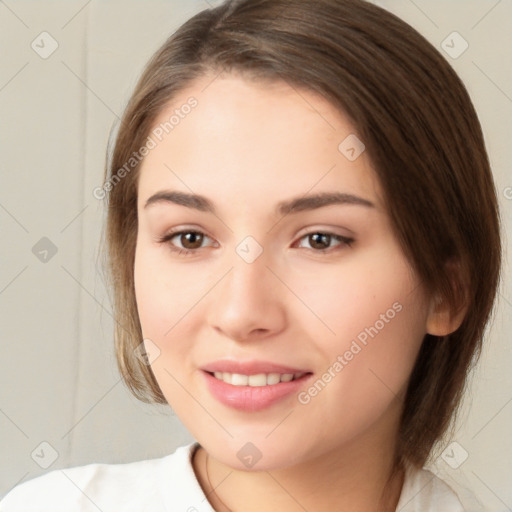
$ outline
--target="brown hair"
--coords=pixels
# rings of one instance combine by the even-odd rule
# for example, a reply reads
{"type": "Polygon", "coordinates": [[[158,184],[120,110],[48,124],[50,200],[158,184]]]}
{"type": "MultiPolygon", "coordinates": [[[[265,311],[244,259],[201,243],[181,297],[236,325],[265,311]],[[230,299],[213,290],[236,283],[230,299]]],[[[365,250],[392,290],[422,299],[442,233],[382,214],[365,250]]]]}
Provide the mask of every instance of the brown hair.
{"type": "Polygon", "coordinates": [[[140,79],[125,110],[106,171],[105,190],[109,192],[106,234],[116,322],[115,344],[120,372],[133,394],[145,402],[167,403],[150,368],[133,353],[142,340],[134,292],[133,268],[137,231],[137,166],[112,186],[112,178],[144,143],[157,116],[181,90],[206,73],[237,72],[250,79],[274,81],[283,80],[296,87],[317,92],[350,117],[362,140],[379,177],[391,221],[404,251],[429,293],[438,295],[456,308],[465,300],[468,309],[460,328],[443,338],[426,335],[408,385],[397,442],[395,466],[406,462],[418,467],[424,465],[433,446],[447,430],[461,400],[469,370],[480,354],[484,330],[491,314],[500,274],[501,252],[499,216],[496,194],[479,122],[465,86],[439,52],[413,28],[389,12],[362,0],[229,0],[216,8],[202,11],[183,24],[152,57],[140,79]]]}

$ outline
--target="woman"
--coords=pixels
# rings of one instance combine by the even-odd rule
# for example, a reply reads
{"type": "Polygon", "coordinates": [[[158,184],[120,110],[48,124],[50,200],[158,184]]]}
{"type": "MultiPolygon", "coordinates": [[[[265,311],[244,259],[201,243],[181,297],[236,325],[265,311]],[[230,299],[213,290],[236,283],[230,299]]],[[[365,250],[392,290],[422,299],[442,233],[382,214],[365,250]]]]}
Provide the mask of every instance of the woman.
{"type": "Polygon", "coordinates": [[[493,181],[477,116],[463,84],[440,54],[410,26],[384,10],[360,0],[247,0],[231,1],[197,15],[183,25],[150,60],[123,115],[101,192],[108,196],[107,241],[116,313],[116,346],[120,371],[131,390],[143,401],[169,404],[198,441],[161,459],[118,465],[94,464],[50,473],[16,487],[0,504],[0,510],[126,510],[251,511],[256,510],[463,511],[454,490],[423,468],[433,447],[447,430],[459,404],[468,370],[478,355],[496,292],[500,266],[499,218],[493,181]]]}

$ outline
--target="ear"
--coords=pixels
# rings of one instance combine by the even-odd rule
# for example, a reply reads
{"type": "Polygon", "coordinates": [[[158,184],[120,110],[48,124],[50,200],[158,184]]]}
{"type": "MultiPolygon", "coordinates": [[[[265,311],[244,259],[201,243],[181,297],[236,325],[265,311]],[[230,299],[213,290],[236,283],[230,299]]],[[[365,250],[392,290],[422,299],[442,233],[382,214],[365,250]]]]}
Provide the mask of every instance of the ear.
{"type": "Polygon", "coordinates": [[[453,289],[455,298],[455,304],[451,304],[448,299],[438,294],[431,298],[429,306],[429,310],[426,327],[427,333],[436,336],[443,336],[451,334],[458,329],[463,321],[469,306],[467,299],[468,295],[467,290],[467,280],[462,271],[460,264],[451,260],[445,264],[447,272],[450,276],[451,285],[453,289]]]}

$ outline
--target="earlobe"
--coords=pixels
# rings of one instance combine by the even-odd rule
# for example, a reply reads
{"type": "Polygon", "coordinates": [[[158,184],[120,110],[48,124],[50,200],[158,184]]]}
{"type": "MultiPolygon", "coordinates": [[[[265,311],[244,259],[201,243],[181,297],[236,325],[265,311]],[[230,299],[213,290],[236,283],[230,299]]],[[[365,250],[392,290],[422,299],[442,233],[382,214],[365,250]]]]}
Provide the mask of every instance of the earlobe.
{"type": "Polygon", "coordinates": [[[450,334],[457,330],[462,323],[467,312],[468,306],[466,298],[467,297],[465,285],[461,286],[460,283],[465,281],[461,280],[461,275],[455,276],[454,272],[461,272],[455,263],[451,262],[447,264],[452,272],[452,285],[456,291],[456,298],[457,304],[451,304],[450,301],[437,294],[432,298],[429,307],[429,311],[426,328],[428,334],[439,336],[445,336],[450,334]]]}
{"type": "Polygon", "coordinates": [[[443,336],[453,333],[460,325],[464,315],[459,311],[458,315],[452,315],[451,309],[448,304],[437,296],[432,299],[430,306],[426,329],[428,334],[439,336],[443,336]]]}

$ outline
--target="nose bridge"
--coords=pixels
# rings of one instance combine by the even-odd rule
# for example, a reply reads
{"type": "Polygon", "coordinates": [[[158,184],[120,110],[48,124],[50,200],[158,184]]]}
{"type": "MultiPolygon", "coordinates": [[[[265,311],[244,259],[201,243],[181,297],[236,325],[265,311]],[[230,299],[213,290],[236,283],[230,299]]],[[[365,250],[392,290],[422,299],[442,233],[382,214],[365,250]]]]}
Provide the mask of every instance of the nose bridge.
{"type": "MultiPolygon", "coordinates": [[[[263,241],[261,242],[251,235],[241,236],[239,234],[238,243],[233,244],[230,254],[226,254],[226,258],[225,262],[230,265],[231,269],[224,280],[222,295],[226,298],[233,298],[244,299],[247,301],[258,300],[258,296],[265,294],[265,290],[269,285],[269,278],[271,273],[266,265],[272,265],[270,251],[263,246],[263,241]]],[[[258,237],[261,241],[262,240],[263,235],[258,237]]]]}
{"type": "Polygon", "coordinates": [[[239,245],[232,259],[231,269],[226,279],[222,294],[224,300],[238,302],[242,307],[245,302],[246,306],[258,307],[258,303],[270,300],[270,291],[271,283],[269,282],[272,274],[266,266],[270,263],[267,256],[264,252],[254,257],[254,248],[250,248],[246,253],[243,245],[239,245]]]}
{"type": "Polygon", "coordinates": [[[248,337],[252,331],[256,330],[268,333],[282,328],[285,316],[282,301],[279,301],[279,282],[266,265],[271,265],[269,257],[261,246],[257,254],[257,248],[251,240],[246,240],[247,244],[240,243],[230,261],[230,270],[219,285],[218,293],[214,297],[211,306],[209,322],[212,326],[231,338],[242,340],[248,337]]]}

